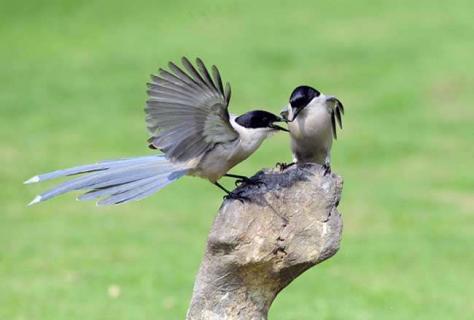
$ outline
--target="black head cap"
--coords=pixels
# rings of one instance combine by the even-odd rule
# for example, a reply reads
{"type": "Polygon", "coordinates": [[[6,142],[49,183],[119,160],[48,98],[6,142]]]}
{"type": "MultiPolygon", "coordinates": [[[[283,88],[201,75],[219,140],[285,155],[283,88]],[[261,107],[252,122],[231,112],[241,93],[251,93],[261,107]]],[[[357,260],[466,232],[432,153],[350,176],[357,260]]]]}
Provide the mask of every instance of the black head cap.
{"type": "Polygon", "coordinates": [[[293,90],[293,91],[290,97],[289,101],[292,107],[293,108],[297,109],[301,109],[308,105],[314,98],[319,96],[320,92],[312,87],[303,85],[304,86],[299,86],[293,90]]]}
{"type": "Polygon", "coordinates": [[[240,125],[247,128],[269,128],[278,129],[280,128],[273,123],[277,122],[281,122],[283,120],[278,116],[267,111],[259,110],[254,110],[256,111],[251,111],[244,114],[236,118],[235,121],[240,125]]]}

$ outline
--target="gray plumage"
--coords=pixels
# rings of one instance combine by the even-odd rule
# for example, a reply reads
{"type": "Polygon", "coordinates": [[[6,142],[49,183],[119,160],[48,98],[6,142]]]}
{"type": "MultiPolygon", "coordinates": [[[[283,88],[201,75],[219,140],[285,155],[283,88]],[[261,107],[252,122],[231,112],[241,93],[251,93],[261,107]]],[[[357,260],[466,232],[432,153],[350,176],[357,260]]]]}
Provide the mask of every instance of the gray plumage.
{"type": "Polygon", "coordinates": [[[163,155],[157,155],[153,156],[143,157],[125,160],[108,161],[98,164],[82,166],[64,170],[60,170],[34,177],[25,183],[44,181],[63,176],[83,175],[65,182],[41,194],[34,199],[31,204],[48,200],[52,198],[68,192],[82,190],[87,192],[80,196],[79,195],[78,200],[93,200],[100,199],[97,205],[117,204],[140,199],[144,192],[157,191],[187,173],[187,169],[180,165],[173,164],[166,159],[163,155]]]}
{"type": "Polygon", "coordinates": [[[212,67],[213,80],[201,59],[196,59],[197,71],[187,58],[183,57],[182,61],[184,68],[189,72],[187,73],[170,61],[169,68],[173,73],[160,69],[159,74],[151,77],[152,81],[148,85],[149,98],[147,102],[146,113],[147,128],[152,136],[149,141],[152,145],[165,153],[168,158],[174,161],[187,161],[201,156],[213,148],[215,144],[227,142],[237,139],[238,135],[229,122],[228,104],[230,99],[230,86],[227,82],[225,90],[217,67],[212,67]]]}
{"type": "Polygon", "coordinates": [[[229,84],[224,85],[217,67],[212,66],[210,73],[200,58],[196,59],[196,67],[191,64],[187,58],[182,58],[183,70],[171,61],[168,66],[170,71],[159,69],[158,75],[152,75],[147,87],[148,98],[145,110],[147,127],[151,135],[149,142],[153,147],[161,150],[165,154],[151,156],[107,161],[56,171],[31,178],[24,183],[33,183],[61,177],[79,176],[60,184],[36,197],[30,204],[41,202],[71,191],[85,191],[77,200],[97,200],[98,205],[120,204],[145,198],[186,174],[204,178],[214,183],[235,165],[244,160],[255,151],[266,137],[280,128],[273,123],[282,120],[275,115],[262,111],[248,112],[240,125],[228,112],[231,90],[229,84]]]}
{"type": "Polygon", "coordinates": [[[48,173],[39,175],[32,178],[25,182],[27,184],[36,182],[49,180],[60,177],[65,176],[70,176],[79,174],[83,173],[87,173],[105,170],[109,169],[112,165],[116,168],[131,165],[131,164],[143,161],[146,159],[153,159],[157,156],[150,156],[148,157],[134,158],[130,158],[115,160],[107,160],[96,163],[97,164],[84,165],[66,169],[58,170],[48,173]]]}
{"type": "MultiPolygon", "coordinates": [[[[292,107],[291,103],[282,111],[282,115],[286,118],[292,120],[288,123],[291,139],[291,148],[293,155],[293,161],[299,163],[316,163],[330,167],[331,150],[333,139],[337,139],[336,123],[342,130],[342,115],[344,112],[343,104],[336,98],[332,96],[326,96],[318,92],[317,96],[308,98],[309,102],[296,108],[292,107]]],[[[311,92],[317,92],[316,90],[311,92]]]]}

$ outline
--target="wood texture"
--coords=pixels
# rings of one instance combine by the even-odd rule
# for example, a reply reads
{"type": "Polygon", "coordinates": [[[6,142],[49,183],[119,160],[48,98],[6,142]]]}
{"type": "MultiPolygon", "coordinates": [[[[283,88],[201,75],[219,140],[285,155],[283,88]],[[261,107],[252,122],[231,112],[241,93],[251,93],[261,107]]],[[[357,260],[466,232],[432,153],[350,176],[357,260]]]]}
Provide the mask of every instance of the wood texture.
{"type": "Polygon", "coordinates": [[[342,189],[342,178],[334,174],[324,175],[324,170],[318,165],[291,166],[282,172],[278,168],[257,173],[252,180],[259,180],[259,184],[242,185],[235,190],[249,199],[243,202],[236,200],[224,200],[210,231],[206,251],[195,284],[193,295],[187,316],[187,320],[242,319],[267,319],[268,311],[277,294],[304,271],[334,255],[339,248],[342,229],[342,218],[336,208],[339,203],[342,189]]]}

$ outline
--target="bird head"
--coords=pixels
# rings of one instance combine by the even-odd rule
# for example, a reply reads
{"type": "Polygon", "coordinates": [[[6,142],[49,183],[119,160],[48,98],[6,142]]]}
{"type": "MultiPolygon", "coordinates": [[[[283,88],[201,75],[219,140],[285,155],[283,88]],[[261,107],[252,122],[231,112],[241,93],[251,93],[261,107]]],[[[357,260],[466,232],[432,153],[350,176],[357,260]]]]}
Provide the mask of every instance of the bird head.
{"type": "Polygon", "coordinates": [[[280,117],[267,111],[259,110],[255,110],[246,113],[236,118],[235,121],[239,125],[248,129],[263,129],[271,131],[284,131],[288,132],[288,130],[276,124],[276,123],[285,121],[280,117]]]}
{"type": "Polygon", "coordinates": [[[295,88],[291,94],[288,105],[284,108],[280,114],[286,122],[291,122],[295,120],[299,114],[309,106],[315,106],[319,105],[325,108],[330,113],[332,117],[336,117],[342,128],[341,116],[344,112],[344,108],[341,102],[334,96],[326,96],[316,89],[312,87],[304,85],[302,85],[295,88]]]}
{"type": "Polygon", "coordinates": [[[320,100],[321,94],[319,91],[309,86],[301,85],[294,89],[290,96],[289,103],[280,114],[287,122],[291,122],[295,120],[299,113],[312,103],[316,103],[320,100]]]}

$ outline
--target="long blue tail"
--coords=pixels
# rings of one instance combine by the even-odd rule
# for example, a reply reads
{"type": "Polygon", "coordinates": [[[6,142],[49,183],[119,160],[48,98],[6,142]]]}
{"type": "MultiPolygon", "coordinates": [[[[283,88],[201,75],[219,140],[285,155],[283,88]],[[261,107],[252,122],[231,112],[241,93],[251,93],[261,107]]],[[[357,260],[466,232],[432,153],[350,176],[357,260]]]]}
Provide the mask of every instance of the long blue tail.
{"type": "Polygon", "coordinates": [[[61,177],[82,174],[82,175],[71,180],[65,182],[37,196],[28,205],[32,205],[71,191],[82,190],[87,191],[77,198],[79,200],[98,200],[96,205],[109,205],[126,203],[126,202],[139,200],[149,196],[186,174],[188,170],[185,166],[177,164],[173,164],[162,155],[156,155],[134,158],[117,160],[105,161],[94,164],[81,166],[52,172],[32,177],[24,183],[27,184],[34,183],[61,177]]]}

